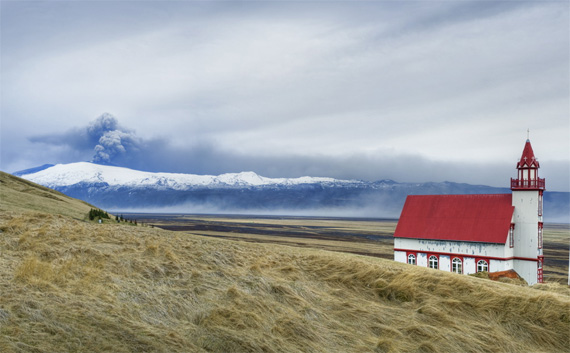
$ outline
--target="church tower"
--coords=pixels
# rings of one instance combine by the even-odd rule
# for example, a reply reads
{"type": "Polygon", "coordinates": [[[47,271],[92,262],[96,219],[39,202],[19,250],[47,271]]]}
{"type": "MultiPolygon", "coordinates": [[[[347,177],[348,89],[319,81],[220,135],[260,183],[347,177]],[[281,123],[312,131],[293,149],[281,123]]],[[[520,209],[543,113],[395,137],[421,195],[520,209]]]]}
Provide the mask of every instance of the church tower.
{"type": "Polygon", "coordinates": [[[527,139],[520,159],[517,164],[518,175],[517,179],[511,179],[512,203],[514,210],[509,243],[514,251],[513,268],[520,276],[526,279],[529,285],[543,282],[543,192],[545,188],[545,179],[538,176],[539,163],[535,156],[529,139],[527,139]]]}

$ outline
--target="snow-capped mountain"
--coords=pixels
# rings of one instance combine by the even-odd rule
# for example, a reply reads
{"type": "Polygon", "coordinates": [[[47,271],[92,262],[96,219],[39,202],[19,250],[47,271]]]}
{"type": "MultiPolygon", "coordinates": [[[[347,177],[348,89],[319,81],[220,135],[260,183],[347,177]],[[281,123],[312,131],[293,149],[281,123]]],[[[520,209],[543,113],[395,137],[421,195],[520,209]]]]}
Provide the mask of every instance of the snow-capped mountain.
{"type": "MultiPolygon", "coordinates": [[[[121,167],[84,162],[70,164],[46,165],[14,173],[23,178],[54,189],[107,210],[124,211],[129,210],[157,212],[206,213],[270,213],[398,218],[407,194],[477,194],[510,193],[510,189],[450,182],[432,183],[400,183],[390,180],[382,180],[373,182],[354,180],[342,180],[324,177],[266,178],[253,172],[231,173],[216,176],[173,173],[156,173],[140,171],[121,167]]],[[[544,193],[545,221],[570,222],[570,193],[548,192],[544,193]]]]}
{"type": "Polygon", "coordinates": [[[350,180],[339,180],[331,178],[319,177],[279,178],[268,178],[260,176],[253,172],[227,173],[216,176],[175,173],[157,173],[140,171],[121,167],[105,165],[88,162],[79,162],[67,164],[48,165],[14,173],[15,175],[45,186],[52,188],[66,187],[78,184],[91,184],[137,188],[148,188],[186,190],[198,187],[220,188],[229,187],[251,187],[275,185],[283,185],[288,186],[304,184],[338,184],[358,183],[358,181],[350,180]]]}

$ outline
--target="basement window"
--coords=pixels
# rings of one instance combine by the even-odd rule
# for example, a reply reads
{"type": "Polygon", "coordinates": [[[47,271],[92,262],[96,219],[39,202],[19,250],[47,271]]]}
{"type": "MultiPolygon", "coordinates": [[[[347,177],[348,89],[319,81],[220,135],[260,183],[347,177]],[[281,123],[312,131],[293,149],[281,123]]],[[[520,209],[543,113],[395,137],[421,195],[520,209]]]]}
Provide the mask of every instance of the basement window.
{"type": "Polygon", "coordinates": [[[432,254],[429,258],[429,267],[434,269],[438,269],[438,260],[437,256],[433,255],[432,254]]]}
{"type": "Polygon", "coordinates": [[[407,263],[412,265],[416,265],[416,259],[415,255],[411,254],[409,255],[408,256],[408,261],[407,263]]]}

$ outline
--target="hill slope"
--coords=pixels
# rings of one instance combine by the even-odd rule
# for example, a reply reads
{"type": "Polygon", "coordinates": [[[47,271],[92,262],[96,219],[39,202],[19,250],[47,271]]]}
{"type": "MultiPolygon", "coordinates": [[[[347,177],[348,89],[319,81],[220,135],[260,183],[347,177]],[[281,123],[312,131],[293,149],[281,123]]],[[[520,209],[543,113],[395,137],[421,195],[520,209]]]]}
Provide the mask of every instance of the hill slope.
{"type": "MultiPolygon", "coordinates": [[[[129,352],[399,352],[568,351],[570,324],[570,297],[550,291],[517,286],[405,265],[386,260],[282,246],[245,243],[192,236],[156,229],[115,224],[96,224],[58,215],[20,213],[33,202],[24,196],[35,189],[20,194],[23,205],[0,220],[0,352],[98,351],[129,352]]],[[[12,208],[0,199],[2,209],[12,208]]]]}
{"type": "Polygon", "coordinates": [[[83,219],[93,206],[83,201],[78,200],[65,195],[59,192],[18,177],[0,171],[0,212],[4,213],[9,212],[38,212],[68,216],[72,218],[83,219]]]}

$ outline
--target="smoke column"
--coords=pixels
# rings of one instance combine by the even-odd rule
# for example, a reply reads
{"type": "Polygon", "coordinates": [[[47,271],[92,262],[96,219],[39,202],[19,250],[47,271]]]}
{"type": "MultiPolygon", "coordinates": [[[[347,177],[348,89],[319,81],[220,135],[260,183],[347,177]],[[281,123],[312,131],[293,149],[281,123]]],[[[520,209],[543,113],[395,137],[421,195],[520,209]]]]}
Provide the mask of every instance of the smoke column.
{"type": "Polygon", "coordinates": [[[120,127],[116,118],[108,113],[104,113],[88,125],[87,132],[90,140],[97,141],[94,150],[93,162],[104,164],[112,164],[115,159],[119,159],[126,156],[130,152],[138,151],[140,142],[133,131],[120,127]]]}

